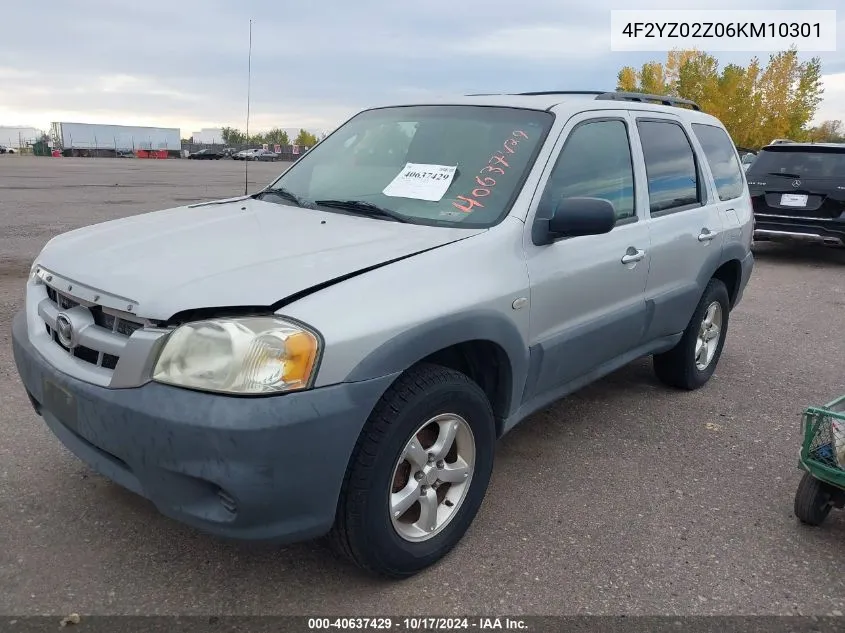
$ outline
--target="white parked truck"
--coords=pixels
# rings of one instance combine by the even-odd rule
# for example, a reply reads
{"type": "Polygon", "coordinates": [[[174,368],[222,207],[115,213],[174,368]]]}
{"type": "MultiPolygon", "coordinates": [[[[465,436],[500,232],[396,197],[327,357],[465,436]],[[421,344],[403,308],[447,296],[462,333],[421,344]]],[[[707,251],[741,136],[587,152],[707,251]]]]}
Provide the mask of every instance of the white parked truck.
{"type": "Polygon", "coordinates": [[[181,140],[180,129],[135,126],[108,125],[64,122],[54,122],[51,127],[54,144],[65,150],[74,149],[97,150],[158,150],[181,151],[181,140]]]}

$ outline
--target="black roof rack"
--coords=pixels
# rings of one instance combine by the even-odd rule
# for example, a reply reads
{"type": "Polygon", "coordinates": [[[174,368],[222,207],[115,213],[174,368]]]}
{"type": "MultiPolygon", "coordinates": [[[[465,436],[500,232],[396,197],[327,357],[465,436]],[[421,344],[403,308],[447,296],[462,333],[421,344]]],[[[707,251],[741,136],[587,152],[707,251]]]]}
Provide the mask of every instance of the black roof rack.
{"type": "Polygon", "coordinates": [[[555,95],[565,95],[569,94],[574,95],[601,95],[605,93],[605,91],[536,91],[532,92],[527,92],[515,93],[519,96],[532,96],[555,95]]]}
{"type": "MultiPolygon", "coordinates": [[[[694,101],[678,97],[645,93],[618,91],[603,91],[599,90],[591,91],[579,91],[551,90],[549,91],[538,91],[511,93],[516,96],[575,95],[595,95],[595,100],[611,100],[641,102],[645,103],[656,102],[662,105],[680,107],[686,106],[697,111],[701,111],[700,106],[694,101]]],[[[465,96],[494,96],[502,93],[473,93],[465,96]]]]}
{"type": "Polygon", "coordinates": [[[679,107],[688,106],[694,110],[701,111],[700,105],[691,100],[671,96],[631,92],[615,91],[613,92],[605,92],[596,97],[597,100],[612,100],[642,102],[657,102],[663,105],[679,107]]]}
{"type": "Polygon", "coordinates": [[[581,95],[600,95],[605,93],[606,91],[597,90],[595,91],[538,91],[514,93],[471,93],[464,96],[497,96],[507,94],[517,96],[532,96],[555,95],[564,95],[568,94],[581,95]]]}

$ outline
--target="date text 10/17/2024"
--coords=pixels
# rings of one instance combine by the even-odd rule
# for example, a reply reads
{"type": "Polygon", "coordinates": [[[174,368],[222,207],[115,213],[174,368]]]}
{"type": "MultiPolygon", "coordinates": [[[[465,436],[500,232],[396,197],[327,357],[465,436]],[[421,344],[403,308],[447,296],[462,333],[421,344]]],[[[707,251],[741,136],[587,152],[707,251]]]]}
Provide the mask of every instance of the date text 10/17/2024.
{"type": "Polygon", "coordinates": [[[349,618],[308,618],[308,631],[333,630],[366,630],[423,631],[480,630],[510,630],[529,631],[528,625],[523,619],[508,617],[477,617],[473,618],[461,617],[456,618],[434,617],[407,617],[399,618],[377,617],[372,618],[353,617],[349,618]]]}

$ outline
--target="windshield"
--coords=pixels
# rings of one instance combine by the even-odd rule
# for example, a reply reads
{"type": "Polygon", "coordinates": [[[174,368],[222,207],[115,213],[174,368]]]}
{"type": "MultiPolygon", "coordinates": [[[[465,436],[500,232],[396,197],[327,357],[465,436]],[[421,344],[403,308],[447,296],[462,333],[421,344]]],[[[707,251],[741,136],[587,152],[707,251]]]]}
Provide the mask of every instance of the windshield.
{"type": "Polygon", "coordinates": [[[505,218],[555,118],[548,112],[513,108],[473,106],[414,106],[383,108],[362,112],[343,125],[289,168],[270,188],[282,188],[306,201],[353,201],[366,202],[399,214],[408,221],[420,224],[459,226],[475,228],[492,226],[505,218]]]}
{"type": "Polygon", "coordinates": [[[747,172],[750,174],[765,175],[781,175],[791,178],[845,178],[845,147],[825,149],[792,148],[782,144],[776,149],[762,150],[747,172]]]}

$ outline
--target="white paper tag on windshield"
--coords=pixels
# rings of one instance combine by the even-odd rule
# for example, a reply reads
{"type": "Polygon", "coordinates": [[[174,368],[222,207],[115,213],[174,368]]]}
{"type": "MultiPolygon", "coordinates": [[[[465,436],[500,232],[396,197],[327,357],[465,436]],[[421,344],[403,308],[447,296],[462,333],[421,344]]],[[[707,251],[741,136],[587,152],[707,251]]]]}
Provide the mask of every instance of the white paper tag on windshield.
{"type": "Polygon", "coordinates": [[[454,177],[457,167],[453,166],[407,163],[401,171],[382,192],[386,196],[416,199],[436,202],[442,199],[449,187],[454,177]]]}

